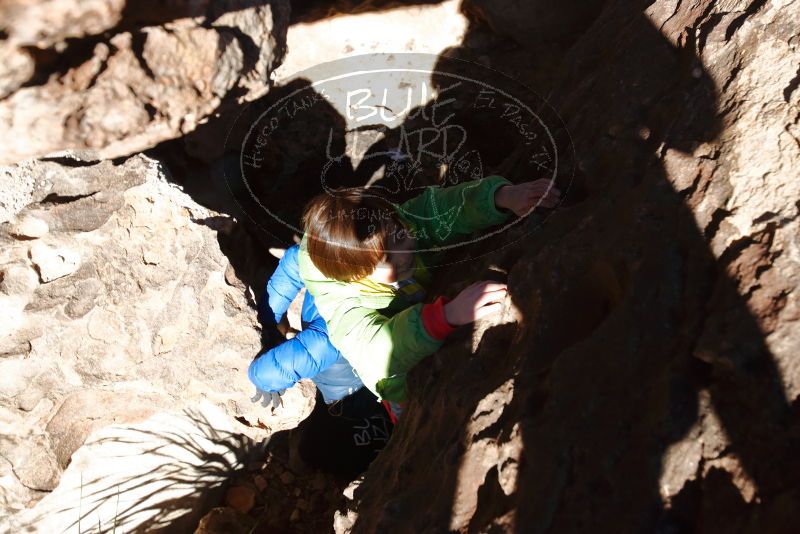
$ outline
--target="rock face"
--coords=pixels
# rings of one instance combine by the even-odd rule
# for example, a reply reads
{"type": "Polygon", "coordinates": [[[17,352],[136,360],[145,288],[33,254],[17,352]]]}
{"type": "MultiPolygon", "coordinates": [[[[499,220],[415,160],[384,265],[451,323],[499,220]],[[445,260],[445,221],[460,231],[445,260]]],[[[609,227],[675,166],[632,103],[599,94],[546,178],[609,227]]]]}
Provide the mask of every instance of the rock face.
{"type": "MultiPolygon", "coordinates": [[[[502,239],[512,245],[486,258],[479,244],[472,261],[438,275],[448,294],[456,292],[449,279],[479,279],[492,263],[508,271],[510,298],[505,316],[477,326],[469,339],[457,338],[418,367],[410,380],[410,403],[388,447],[370,469],[351,506],[358,519],[338,523],[340,532],[489,532],[791,532],[798,523],[800,488],[800,334],[800,254],[800,180],[800,90],[798,86],[800,8],[799,2],[637,2],[609,0],[590,27],[564,51],[546,86],[537,87],[560,113],[574,142],[577,170],[558,177],[568,199],[541,230],[519,229],[502,239]]],[[[535,34],[537,20],[519,18],[514,22],[535,34]]],[[[537,70],[537,58],[532,55],[520,70],[537,70]]]]}
{"type": "Polygon", "coordinates": [[[260,332],[255,318],[253,285],[262,286],[267,270],[256,239],[234,220],[202,207],[165,179],[164,169],[154,160],[138,155],[118,164],[67,153],[52,161],[34,160],[0,170],[19,187],[15,194],[27,207],[17,213],[7,212],[0,230],[0,422],[4,429],[0,447],[0,501],[9,514],[26,507],[57,486],[61,473],[90,434],[111,424],[133,424],[163,411],[191,408],[201,401],[216,406],[230,420],[230,431],[263,438],[267,431],[294,426],[313,405],[313,388],[294,388],[286,393],[284,411],[273,415],[248,400],[253,391],[245,373],[260,345],[260,332]],[[221,247],[236,247],[243,253],[241,262],[223,255],[221,247]]]}
{"type": "Polygon", "coordinates": [[[135,153],[191,131],[214,113],[230,111],[232,105],[264,96],[270,85],[270,75],[284,56],[289,10],[289,0],[256,1],[252,0],[155,2],[126,2],[118,0],[87,1],[6,1],[0,13],[0,29],[5,37],[0,43],[0,135],[5,139],[0,164],[6,164],[68,148],[95,148],[101,157],[112,158],[135,153]]]}
{"type": "Polygon", "coordinates": [[[235,431],[232,419],[219,409],[202,401],[197,406],[180,413],[161,413],[135,425],[113,425],[98,431],[73,456],[72,462],[61,477],[61,483],[35,507],[14,519],[13,532],[107,532],[116,529],[127,532],[183,532],[190,531],[197,525],[202,511],[218,498],[229,475],[263,454],[263,448],[235,431]]]}

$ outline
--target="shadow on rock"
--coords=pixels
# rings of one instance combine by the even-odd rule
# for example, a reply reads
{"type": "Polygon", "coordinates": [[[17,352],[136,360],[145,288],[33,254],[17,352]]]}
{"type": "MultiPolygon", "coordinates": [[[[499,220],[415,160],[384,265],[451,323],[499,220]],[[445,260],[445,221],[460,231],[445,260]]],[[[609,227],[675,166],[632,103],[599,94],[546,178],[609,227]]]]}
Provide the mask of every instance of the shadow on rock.
{"type": "MultiPolygon", "coordinates": [[[[481,326],[419,365],[410,384],[411,404],[391,443],[370,469],[356,495],[358,518],[351,531],[368,532],[388,528],[401,532],[481,531],[558,532],[658,532],[756,530],[787,531],[797,519],[788,503],[795,497],[800,467],[792,450],[798,446],[798,414],[784,391],[775,357],[766,344],[787,289],[778,282],[754,300],[757,274],[769,269],[775,225],[734,242],[722,254],[711,250],[724,213],[702,220],[697,205],[724,206],[730,187],[710,169],[720,165],[717,141],[722,132],[717,88],[696,53],[709,32],[699,15],[676,8],[687,24],[675,46],[653,24],[670,15],[647,5],[612,1],[564,58],[548,92],[576,145],[577,167],[567,202],[539,231],[526,235],[538,222],[507,232],[503,251],[484,242],[469,251],[473,260],[445,268],[439,280],[479,280],[492,265],[507,271],[511,298],[506,316],[481,326]],[[693,160],[686,168],[674,168],[682,153],[693,160]]],[[[517,182],[531,178],[525,167],[510,160],[516,149],[509,145],[506,176],[517,182]]]]}
{"type": "Polygon", "coordinates": [[[202,511],[219,498],[224,484],[235,470],[244,468],[250,461],[263,456],[264,446],[234,431],[230,418],[209,403],[179,414],[161,413],[138,425],[106,427],[96,432],[74,455],[57,489],[20,517],[20,527],[39,532],[62,532],[76,530],[82,532],[105,532],[117,529],[127,532],[182,531],[194,528],[202,511]]]}

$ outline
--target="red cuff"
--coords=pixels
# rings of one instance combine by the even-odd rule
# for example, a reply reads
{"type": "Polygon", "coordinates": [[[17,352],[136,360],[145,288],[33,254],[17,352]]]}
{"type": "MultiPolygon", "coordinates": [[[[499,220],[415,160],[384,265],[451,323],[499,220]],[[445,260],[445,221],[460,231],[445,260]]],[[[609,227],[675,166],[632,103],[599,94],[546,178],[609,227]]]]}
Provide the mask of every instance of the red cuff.
{"type": "Polygon", "coordinates": [[[390,420],[393,425],[397,425],[398,420],[397,417],[392,410],[390,403],[386,400],[382,400],[382,403],[384,407],[388,413],[390,420]]]}
{"type": "Polygon", "coordinates": [[[445,316],[444,309],[444,305],[447,301],[446,297],[440,296],[433,302],[422,307],[422,320],[424,328],[431,337],[439,341],[443,340],[452,332],[457,328],[449,324],[445,316]]]}

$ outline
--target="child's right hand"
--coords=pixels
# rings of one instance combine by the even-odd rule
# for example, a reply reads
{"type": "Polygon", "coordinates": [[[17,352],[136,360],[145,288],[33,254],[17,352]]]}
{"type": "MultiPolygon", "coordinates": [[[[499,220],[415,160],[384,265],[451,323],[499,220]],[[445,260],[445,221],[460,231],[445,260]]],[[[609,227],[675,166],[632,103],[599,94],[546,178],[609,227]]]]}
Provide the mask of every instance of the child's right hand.
{"type": "Polygon", "coordinates": [[[508,185],[498,188],[495,193],[495,204],[497,208],[512,210],[518,217],[522,217],[529,213],[531,209],[536,207],[545,208],[554,208],[558,204],[561,194],[550,179],[540,179],[515,185],[508,185]]]}
{"type": "Polygon", "coordinates": [[[444,305],[445,318],[453,326],[458,326],[468,324],[501,310],[503,301],[507,293],[507,285],[490,281],[481,281],[472,284],[460,292],[455,298],[444,305]]]}

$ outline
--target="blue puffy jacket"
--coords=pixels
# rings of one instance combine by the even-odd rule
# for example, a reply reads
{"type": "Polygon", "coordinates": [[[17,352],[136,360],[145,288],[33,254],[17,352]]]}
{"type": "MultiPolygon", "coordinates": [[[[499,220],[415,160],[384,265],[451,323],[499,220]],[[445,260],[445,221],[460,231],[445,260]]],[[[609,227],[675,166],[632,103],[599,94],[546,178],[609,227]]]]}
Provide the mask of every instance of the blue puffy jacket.
{"type": "MultiPolygon", "coordinates": [[[[293,338],[259,355],[249,366],[248,377],[261,391],[277,391],[290,387],[303,378],[312,378],[327,404],[339,400],[357,391],[363,384],[351,366],[330,342],[325,321],[319,314],[311,294],[306,292],[303,303],[301,317],[302,330],[293,338]]],[[[299,244],[287,250],[267,284],[265,294],[259,305],[258,317],[264,329],[275,328],[304,284],[299,276],[298,259],[299,244]]]]}

